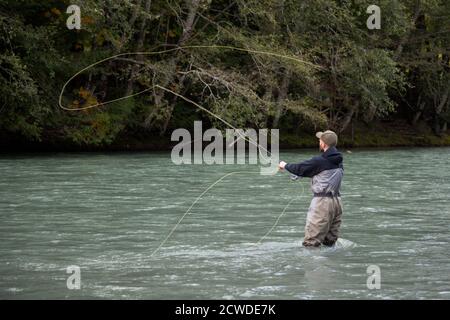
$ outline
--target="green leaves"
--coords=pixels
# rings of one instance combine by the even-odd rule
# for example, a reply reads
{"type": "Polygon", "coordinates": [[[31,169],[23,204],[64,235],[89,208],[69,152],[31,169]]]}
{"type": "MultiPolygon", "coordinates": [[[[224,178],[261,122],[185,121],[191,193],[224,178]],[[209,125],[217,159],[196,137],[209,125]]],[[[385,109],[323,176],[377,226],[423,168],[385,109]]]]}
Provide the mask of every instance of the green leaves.
{"type": "Polygon", "coordinates": [[[187,49],[155,55],[129,56],[107,62],[84,72],[71,83],[64,96],[65,104],[88,105],[92,102],[103,102],[159,85],[169,88],[199,104],[238,127],[280,126],[281,133],[301,127],[326,126],[343,130],[352,118],[369,122],[397,111],[406,101],[409,109],[422,112],[422,117],[431,125],[445,128],[450,108],[446,91],[450,85],[450,18],[450,1],[435,0],[377,1],[382,16],[381,30],[368,30],[366,9],[373,1],[327,0],[304,1],[292,0],[277,1],[265,0],[201,0],[195,10],[191,1],[179,0],[84,1],[80,3],[82,12],[82,30],[69,30],[65,27],[66,9],[70,1],[3,0],[0,10],[0,129],[20,133],[32,139],[39,139],[45,132],[52,132],[44,136],[88,145],[109,144],[120,133],[128,130],[156,132],[185,125],[194,119],[207,119],[211,124],[222,128],[215,118],[204,112],[200,112],[186,101],[159,90],[87,112],[63,112],[57,108],[57,97],[62,86],[73,74],[94,62],[121,52],[154,51],[173,48],[183,36],[187,36],[185,45],[222,45],[242,49],[220,48],[187,49]],[[188,37],[184,30],[189,12],[194,15],[188,37]]]}

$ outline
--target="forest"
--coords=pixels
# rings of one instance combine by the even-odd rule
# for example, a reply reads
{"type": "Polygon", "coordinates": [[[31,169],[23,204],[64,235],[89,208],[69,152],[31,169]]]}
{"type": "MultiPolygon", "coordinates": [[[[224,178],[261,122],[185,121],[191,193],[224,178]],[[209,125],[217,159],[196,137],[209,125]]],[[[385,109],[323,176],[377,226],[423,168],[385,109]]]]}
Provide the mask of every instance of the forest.
{"type": "Polygon", "coordinates": [[[92,150],[135,149],[153,150],[169,148],[171,132],[177,128],[192,129],[194,121],[203,120],[204,127],[227,128],[214,114],[237,128],[279,128],[281,147],[315,147],[314,131],[332,129],[340,135],[342,145],[350,147],[421,146],[450,145],[448,126],[450,119],[450,1],[444,0],[167,0],[0,0],[0,145],[3,150],[92,150]],[[368,29],[369,5],[379,6],[381,14],[380,29],[368,29]],[[72,5],[80,6],[81,28],[68,28],[69,14],[66,9],[72,5]]]}

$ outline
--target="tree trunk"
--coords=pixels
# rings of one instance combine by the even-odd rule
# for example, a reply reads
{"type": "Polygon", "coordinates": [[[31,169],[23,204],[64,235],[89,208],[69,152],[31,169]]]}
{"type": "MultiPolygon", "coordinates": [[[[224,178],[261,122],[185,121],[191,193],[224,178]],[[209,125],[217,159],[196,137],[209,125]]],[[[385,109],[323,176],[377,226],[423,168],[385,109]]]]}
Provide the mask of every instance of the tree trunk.
{"type": "MultiPolygon", "coordinates": [[[[139,52],[140,51],[142,50],[144,43],[146,35],[145,29],[147,22],[147,18],[145,15],[141,23],[139,36],[135,51],[139,52]]],[[[126,94],[124,95],[128,96],[132,94],[133,90],[134,79],[139,69],[139,65],[138,64],[134,64],[131,69],[131,70],[127,85],[126,94]]],[[[149,13],[150,12],[151,4],[152,0],[146,0],[145,7],[145,13],[149,13]]],[[[143,59],[142,55],[138,55],[136,59],[138,61],[143,61],[143,59]]],[[[134,20],[136,19],[135,17],[134,20]]]]}
{"type": "MultiPolygon", "coordinates": [[[[183,23],[183,32],[178,42],[178,46],[181,47],[189,40],[192,34],[194,27],[195,18],[196,18],[200,2],[200,0],[187,0],[187,4],[189,5],[189,10],[186,19],[183,23]]],[[[173,96],[170,100],[170,102],[167,107],[168,108],[168,112],[161,131],[162,136],[167,130],[176,102],[178,98],[177,96],[173,96]]],[[[185,74],[179,77],[175,74],[175,80],[178,84],[176,87],[176,91],[180,91],[183,87],[183,83],[185,79],[185,74]]],[[[177,55],[175,59],[175,64],[180,60],[179,55],[177,55]]]]}
{"type": "Polygon", "coordinates": [[[288,91],[290,82],[291,75],[291,71],[289,70],[285,70],[283,78],[280,86],[279,93],[277,98],[276,107],[276,111],[273,122],[272,127],[273,128],[277,128],[279,124],[279,121],[284,110],[283,103],[287,96],[288,91]]]}
{"type": "Polygon", "coordinates": [[[200,1],[201,0],[186,0],[187,4],[189,8],[188,14],[186,20],[182,23],[183,25],[183,32],[178,42],[178,46],[182,46],[184,45],[186,41],[188,41],[192,34],[194,22],[195,19],[197,14],[200,1]]]}
{"type": "MultiPolygon", "coordinates": [[[[195,19],[199,8],[200,0],[186,0],[186,3],[189,7],[187,16],[185,20],[181,22],[183,28],[183,32],[177,44],[181,47],[190,39],[194,26],[195,19]]],[[[149,115],[145,120],[144,126],[148,128],[153,124],[155,114],[161,106],[158,102],[162,101],[162,97],[164,96],[165,92],[161,90],[155,93],[155,101],[156,107],[149,115]]],[[[172,97],[169,104],[165,107],[169,109],[167,111],[167,115],[160,132],[163,135],[167,129],[174,107],[177,97],[172,97]]],[[[178,82],[177,90],[180,90],[182,86],[182,80],[184,80],[184,76],[181,80],[175,73],[171,74],[165,82],[164,86],[167,86],[174,82],[178,82]]],[[[180,51],[176,51],[175,55],[169,62],[169,64],[178,64],[180,57],[180,51]]]]}
{"type": "Polygon", "coordinates": [[[420,110],[416,112],[412,120],[411,124],[415,127],[417,124],[422,114],[422,110],[420,110]]]}
{"type": "Polygon", "coordinates": [[[435,109],[434,124],[434,130],[436,135],[440,135],[444,132],[443,131],[441,127],[441,114],[445,105],[447,104],[447,101],[449,97],[449,93],[450,89],[448,88],[447,88],[440,99],[440,101],[438,105],[437,105],[435,109]]]}
{"type": "MultiPolygon", "coordinates": [[[[139,13],[139,11],[141,8],[141,6],[142,0],[137,0],[136,5],[135,3],[135,8],[130,19],[129,23],[130,27],[133,27],[139,13]]],[[[128,34],[124,33],[121,38],[119,50],[120,51],[127,42],[128,42],[129,38],[127,39],[128,34]]]]}
{"type": "Polygon", "coordinates": [[[448,87],[443,94],[440,100],[440,102],[438,106],[436,108],[436,112],[437,114],[441,114],[445,105],[447,104],[448,96],[449,98],[449,93],[450,89],[448,87]]]}
{"type": "Polygon", "coordinates": [[[441,135],[440,120],[439,115],[437,114],[435,114],[434,117],[433,123],[434,122],[433,126],[433,130],[435,134],[435,135],[439,136],[441,135]]]}
{"type": "Polygon", "coordinates": [[[356,102],[350,110],[349,109],[343,120],[340,127],[339,132],[340,133],[344,132],[352,121],[354,115],[357,109],[358,104],[357,106],[356,102]]]}
{"type": "Polygon", "coordinates": [[[420,102],[421,98],[419,95],[419,102],[418,100],[419,107],[418,111],[415,114],[412,120],[412,125],[415,126],[417,125],[417,123],[420,118],[422,114],[424,109],[425,109],[425,102],[420,102]]]}
{"type": "MultiPolygon", "coordinates": [[[[407,33],[400,41],[395,52],[393,60],[396,61],[398,60],[403,52],[403,49],[405,45],[408,41],[411,33],[407,33]]],[[[412,23],[415,28],[418,19],[419,19],[421,11],[421,0],[416,0],[415,10],[412,23]]]]}

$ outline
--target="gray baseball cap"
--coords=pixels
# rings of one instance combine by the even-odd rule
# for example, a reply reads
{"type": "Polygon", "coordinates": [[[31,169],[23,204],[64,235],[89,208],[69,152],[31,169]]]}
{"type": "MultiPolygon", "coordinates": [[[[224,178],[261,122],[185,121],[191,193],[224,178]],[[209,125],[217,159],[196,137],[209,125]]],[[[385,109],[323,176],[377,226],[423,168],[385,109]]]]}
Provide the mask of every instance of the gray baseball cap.
{"type": "Polygon", "coordinates": [[[324,132],[318,132],[316,133],[316,137],[323,141],[324,143],[330,147],[332,147],[336,146],[338,141],[338,137],[336,133],[330,130],[328,130],[324,132]]]}

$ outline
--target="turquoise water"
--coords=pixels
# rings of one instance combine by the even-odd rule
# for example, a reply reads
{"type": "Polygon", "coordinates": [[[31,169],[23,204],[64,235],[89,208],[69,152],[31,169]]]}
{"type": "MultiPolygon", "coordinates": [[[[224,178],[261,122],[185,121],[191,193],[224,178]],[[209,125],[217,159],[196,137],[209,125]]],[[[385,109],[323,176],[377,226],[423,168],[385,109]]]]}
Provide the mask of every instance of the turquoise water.
{"type": "MultiPolygon", "coordinates": [[[[0,297],[5,299],[70,299],[74,298],[153,299],[386,299],[450,299],[450,177],[449,162],[450,148],[437,149],[357,150],[345,154],[345,176],[342,189],[344,206],[341,247],[333,249],[310,251],[301,247],[305,219],[310,199],[309,180],[291,181],[286,173],[269,176],[259,176],[259,167],[252,165],[173,165],[169,153],[149,153],[0,155],[0,297]],[[81,289],[68,290],[66,268],[72,265],[79,266],[81,271],[81,289]],[[381,271],[381,289],[367,288],[367,267],[377,264],[381,271]],[[192,207],[167,241],[154,253],[175,225],[195,201],[192,207]],[[224,175],[237,172],[225,177],[200,198],[201,193],[224,175]],[[267,237],[263,238],[278,218],[278,224],[267,237]]],[[[314,155],[315,151],[300,151],[281,152],[281,160],[298,161],[314,155]]]]}

